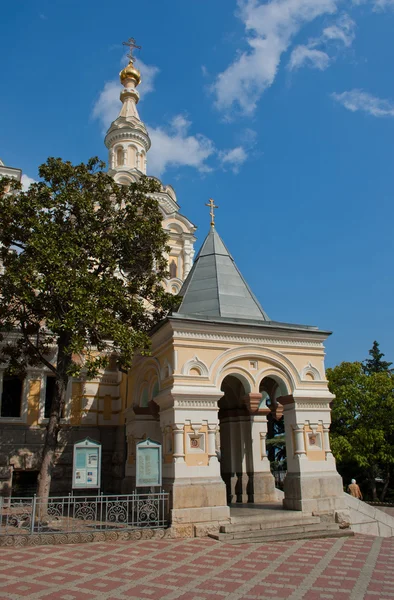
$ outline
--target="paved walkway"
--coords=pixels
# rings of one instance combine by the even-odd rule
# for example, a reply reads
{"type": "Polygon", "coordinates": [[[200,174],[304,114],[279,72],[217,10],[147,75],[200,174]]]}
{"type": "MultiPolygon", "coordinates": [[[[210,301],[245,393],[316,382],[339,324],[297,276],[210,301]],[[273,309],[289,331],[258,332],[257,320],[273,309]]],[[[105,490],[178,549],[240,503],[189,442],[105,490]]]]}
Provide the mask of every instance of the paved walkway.
{"type": "Polygon", "coordinates": [[[90,600],[97,599],[119,600],[127,598],[142,600],[213,600],[230,599],[349,600],[373,600],[394,599],[394,538],[380,538],[357,536],[353,538],[285,542],[274,544],[249,544],[233,546],[205,539],[94,543],[88,544],[14,549],[0,548],[0,599],[90,600]]]}

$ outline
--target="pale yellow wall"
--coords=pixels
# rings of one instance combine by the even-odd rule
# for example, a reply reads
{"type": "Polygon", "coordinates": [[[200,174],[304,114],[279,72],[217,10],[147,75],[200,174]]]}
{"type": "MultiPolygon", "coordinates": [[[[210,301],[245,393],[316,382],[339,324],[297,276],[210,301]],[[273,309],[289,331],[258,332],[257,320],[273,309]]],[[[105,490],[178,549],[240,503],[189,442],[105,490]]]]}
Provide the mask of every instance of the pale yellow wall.
{"type": "Polygon", "coordinates": [[[27,425],[34,426],[38,425],[40,413],[40,399],[41,381],[40,379],[34,380],[31,379],[28,383],[29,387],[28,390],[28,394],[27,425]]]}

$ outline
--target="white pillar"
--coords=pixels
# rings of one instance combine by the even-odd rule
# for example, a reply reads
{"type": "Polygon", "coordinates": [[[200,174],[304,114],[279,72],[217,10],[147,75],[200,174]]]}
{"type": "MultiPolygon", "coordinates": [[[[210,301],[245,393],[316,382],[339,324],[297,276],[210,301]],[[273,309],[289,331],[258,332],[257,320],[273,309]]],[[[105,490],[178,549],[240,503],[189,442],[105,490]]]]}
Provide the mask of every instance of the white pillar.
{"type": "Polygon", "coordinates": [[[218,460],[216,452],[216,439],[217,425],[215,424],[208,424],[208,456],[209,464],[216,462],[217,464],[218,460]]]}
{"type": "Polygon", "coordinates": [[[325,452],[326,460],[331,458],[333,457],[330,445],[330,439],[329,435],[330,425],[325,423],[323,423],[323,445],[325,452]]]}
{"type": "Polygon", "coordinates": [[[173,454],[175,462],[179,463],[181,462],[185,462],[184,441],[184,424],[173,424],[174,438],[174,454],[173,454]]]}
{"type": "Polygon", "coordinates": [[[304,424],[297,424],[293,428],[295,440],[295,445],[294,454],[297,455],[299,459],[305,459],[306,457],[305,443],[304,434],[304,424]]]}

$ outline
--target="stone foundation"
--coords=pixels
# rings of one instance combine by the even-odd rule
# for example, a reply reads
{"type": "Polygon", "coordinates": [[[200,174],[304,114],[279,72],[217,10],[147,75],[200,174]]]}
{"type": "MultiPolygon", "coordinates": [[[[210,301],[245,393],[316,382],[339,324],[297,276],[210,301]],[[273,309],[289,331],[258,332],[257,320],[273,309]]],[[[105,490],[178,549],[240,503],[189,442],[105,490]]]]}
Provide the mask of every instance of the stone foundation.
{"type": "Polygon", "coordinates": [[[284,493],[283,508],[290,510],[297,510],[313,514],[329,513],[334,514],[335,512],[346,508],[343,494],[342,479],[337,472],[331,472],[327,473],[312,473],[308,474],[290,473],[287,474],[284,482],[284,493]]]}
{"type": "Polygon", "coordinates": [[[248,487],[247,489],[248,493],[248,502],[253,502],[257,504],[268,502],[277,502],[277,497],[275,485],[275,480],[271,472],[257,472],[259,473],[249,474],[248,487]]]}

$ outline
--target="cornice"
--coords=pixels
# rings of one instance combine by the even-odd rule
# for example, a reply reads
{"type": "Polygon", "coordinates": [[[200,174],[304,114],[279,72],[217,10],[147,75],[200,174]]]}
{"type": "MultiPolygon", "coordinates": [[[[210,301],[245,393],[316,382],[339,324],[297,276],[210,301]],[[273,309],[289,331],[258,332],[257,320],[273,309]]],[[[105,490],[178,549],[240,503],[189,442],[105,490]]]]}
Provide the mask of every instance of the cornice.
{"type": "Polygon", "coordinates": [[[112,146],[117,142],[125,140],[128,141],[137,141],[141,143],[144,147],[144,148],[147,153],[151,146],[151,142],[148,134],[142,131],[136,131],[132,129],[126,128],[116,129],[108,132],[105,138],[105,144],[108,149],[112,146]]]}
{"type": "Polygon", "coordinates": [[[303,340],[275,338],[256,337],[248,336],[223,334],[182,331],[174,330],[174,339],[187,339],[204,340],[218,342],[243,343],[246,344],[259,344],[285,346],[302,346],[319,348],[323,348],[323,343],[321,342],[303,340]]]}

